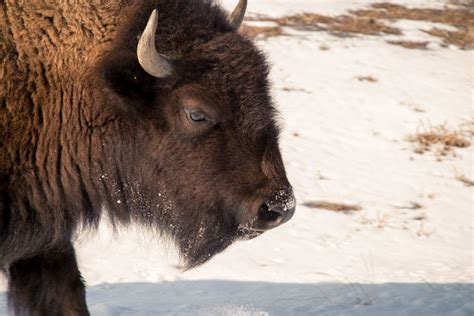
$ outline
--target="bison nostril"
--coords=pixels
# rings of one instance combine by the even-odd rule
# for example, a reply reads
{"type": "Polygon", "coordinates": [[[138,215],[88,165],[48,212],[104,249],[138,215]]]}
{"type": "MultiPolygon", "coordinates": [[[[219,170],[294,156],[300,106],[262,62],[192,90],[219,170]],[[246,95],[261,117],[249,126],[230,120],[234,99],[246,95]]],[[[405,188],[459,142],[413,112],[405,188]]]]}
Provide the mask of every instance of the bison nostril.
{"type": "Polygon", "coordinates": [[[295,212],[296,201],[290,188],[286,190],[280,190],[276,192],[261,204],[258,210],[258,214],[251,226],[252,229],[262,231],[274,228],[286,222],[291,219],[295,212]]]}
{"type": "Polygon", "coordinates": [[[259,219],[265,222],[270,223],[276,222],[282,215],[281,211],[270,209],[269,206],[265,203],[263,204],[262,204],[259,210],[259,214],[258,215],[259,219]]]}

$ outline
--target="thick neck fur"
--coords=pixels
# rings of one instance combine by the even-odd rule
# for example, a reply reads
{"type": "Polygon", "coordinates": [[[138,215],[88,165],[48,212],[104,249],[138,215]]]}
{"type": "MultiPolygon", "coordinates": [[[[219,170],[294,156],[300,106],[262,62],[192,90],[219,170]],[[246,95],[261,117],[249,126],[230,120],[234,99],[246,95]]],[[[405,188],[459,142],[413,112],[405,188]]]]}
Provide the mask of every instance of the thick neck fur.
{"type": "MultiPolygon", "coordinates": [[[[0,6],[0,125],[0,190],[0,265],[20,257],[30,255],[41,248],[70,238],[75,225],[85,216],[80,212],[93,210],[89,193],[94,191],[85,184],[88,175],[83,175],[78,163],[79,155],[91,155],[90,145],[86,141],[91,135],[91,112],[87,110],[90,101],[86,81],[88,65],[92,65],[112,37],[119,5],[97,5],[87,1],[75,1],[73,5],[66,5],[72,1],[1,1],[0,6]],[[74,193],[78,198],[71,197],[74,193]]],[[[98,214],[88,220],[97,220],[98,214]]]]}

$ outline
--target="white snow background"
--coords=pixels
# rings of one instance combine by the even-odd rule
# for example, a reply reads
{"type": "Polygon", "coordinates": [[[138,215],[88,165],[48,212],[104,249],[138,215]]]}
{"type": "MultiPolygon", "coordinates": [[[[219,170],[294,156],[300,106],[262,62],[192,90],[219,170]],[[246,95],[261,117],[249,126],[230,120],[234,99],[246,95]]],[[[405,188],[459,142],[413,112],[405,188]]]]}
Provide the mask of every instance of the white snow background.
{"type": "MultiPolygon", "coordinates": [[[[290,35],[269,38],[257,42],[271,62],[274,99],[280,111],[283,130],[281,145],[289,179],[293,184],[298,201],[296,214],[290,222],[251,241],[238,242],[203,266],[187,272],[177,269],[178,260],[173,246],[160,243],[150,234],[137,228],[130,228],[115,235],[105,220],[96,234],[78,236],[76,245],[80,267],[88,285],[87,300],[92,315],[432,315],[474,315],[473,258],[473,190],[456,179],[456,173],[473,178],[473,147],[455,150],[457,157],[449,156],[439,162],[432,153],[417,155],[405,137],[416,132],[420,126],[446,124],[454,129],[473,117],[473,51],[438,45],[439,39],[419,31],[420,25],[429,28],[430,22],[412,22],[402,20],[394,23],[405,32],[403,36],[362,36],[342,38],[323,32],[286,30],[290,35]],[[361,205],[362,209],[348,214],[306,207],[303,203],[320,200],[361,205]],[[431,41],[428,50],[408,49],[386,43],[386,39],[398,38],[431,41]],[[357,76],[373,76],[377,82],[358,81],[357,76]],[[411,207],[417,202],[422,208],[411,207]]],[[[376,1],[312,0],[249,0],[249,15],[283,16],[300,12],[314,12],[322,14],[340,14],[348,10],[363,7],[376,1]]],[[[398,0],[390,2],[417,7],[443,7],[445,0],[422,1],[398,0]]],[[[0,278],[0,315],[6,314],[6,280],[0,278]]],[[[225,0],[222,5],[231,10],[236,1],[225,0]]]]}

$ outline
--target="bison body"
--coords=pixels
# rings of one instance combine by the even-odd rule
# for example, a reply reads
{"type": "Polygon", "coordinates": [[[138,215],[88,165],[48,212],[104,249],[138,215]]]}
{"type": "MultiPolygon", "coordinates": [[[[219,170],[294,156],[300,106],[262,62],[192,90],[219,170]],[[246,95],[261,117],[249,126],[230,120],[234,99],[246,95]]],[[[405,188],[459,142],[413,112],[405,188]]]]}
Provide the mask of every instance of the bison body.
{"type": "Polygon", "coordinates": [[[9,279],[10,300],[13,311],[20,315],[87,315],[83,285],[77,265],[71,240],[77,230],[97,227],[105,211],[114,224],[126,225],[133,223],[148,227],[175,240],[187,269],[202,264],[236,240],[254,237],[287,221],[294,212],[295,200],[286,176],[278,146],[278,129],[275,119],[275,112],[268,90],[268,69],[264,58],[251,42],[237,33],[247,2],[242,0],[230,17],[212,1],[201,0],[105,1],[8,1],[0,1],[0,263],[9,279]]]}

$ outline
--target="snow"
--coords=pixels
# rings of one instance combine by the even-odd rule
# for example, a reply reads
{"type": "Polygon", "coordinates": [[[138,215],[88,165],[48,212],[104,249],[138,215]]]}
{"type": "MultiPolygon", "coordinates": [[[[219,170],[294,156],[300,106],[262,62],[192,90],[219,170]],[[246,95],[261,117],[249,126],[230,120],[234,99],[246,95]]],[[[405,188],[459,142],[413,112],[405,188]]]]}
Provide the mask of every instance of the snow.
{"type": "MultiPolygon", "coordinates": [[[[386,43],[386,39],[403,38],[436,42],[436,38],[417,30],[431,27],[430,22],[395,21],[406,33],[402,36],[338,38],[323,32],[286,31],[292,35],[261,40],[258,44],[271,61],[275,100],[280,110],[283,132],[281,146],[288,174],[298,200],[295,216],[288,223],[255,239],[237,243],[202,267],[182,273],[174,247],[135,227],[115,234],[105,221],[96,234],[79,236],[76,244],[80,266],[88,285],[88,302],[92,315],[428,315],[474,315],[473,256],[473,190],[454,178],[461,173],[473,179],[473,147],[455,150],[457,157],[449,156],[438,162],[433,153],[415,154],[406,137],[425,125],[446,124],[453,129],[473,117],[473,52],[431,45],[428,50],[412,50],[386,43]],[[303,203],[320,200],[361,205],[362,209],[348,214],[309,208],[303,203]],[[358,76],[373,76],[377,82],[359,81],[358,76]]],[[[281,15],[302,12],[338,14],[376,1],[335,1],[297,0],[260,0],[249,2],[250,14],[281,15]]],[[[442,7],[444,1],[390,1],[415,6],[442,7]]],[[[6,294],[0,296],[0,315],[6,313],[6,294]]],[[[224,0],[225,8],[233,8],[235,0],[224,0]]],[[[0,280],[0,290],[6,290],[6,280],[0,280]]]]}

